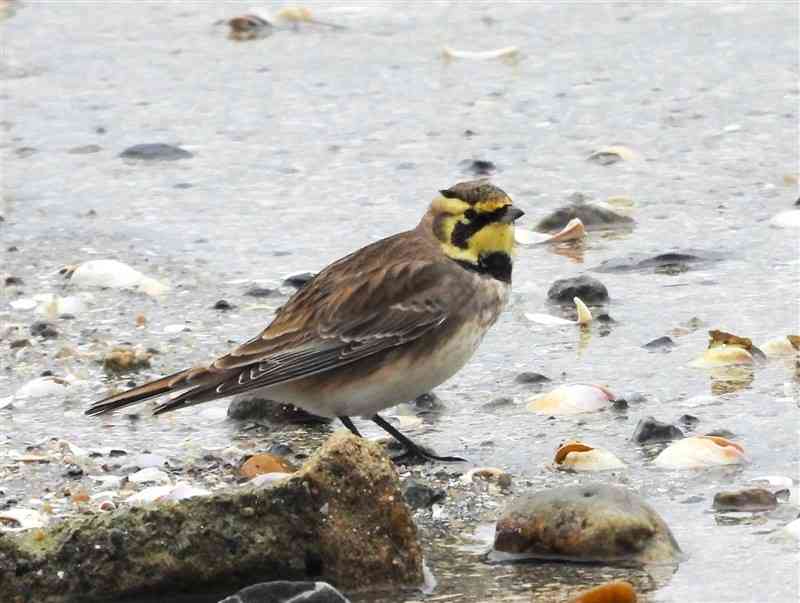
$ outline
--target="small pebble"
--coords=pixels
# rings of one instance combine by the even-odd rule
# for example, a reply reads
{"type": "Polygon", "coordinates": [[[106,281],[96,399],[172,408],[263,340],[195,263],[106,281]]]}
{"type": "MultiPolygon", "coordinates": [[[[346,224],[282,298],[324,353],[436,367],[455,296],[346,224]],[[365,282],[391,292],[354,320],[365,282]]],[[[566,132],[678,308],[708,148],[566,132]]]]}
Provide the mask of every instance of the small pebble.
{"type": "Polygon", "coordinates": [[[50,339],[58,337],[59,335],[58,331],[52,323],[41,321],[37,321],[30,326],[30,333],[34,336],[40,337],[46,339],[50,339]]]}

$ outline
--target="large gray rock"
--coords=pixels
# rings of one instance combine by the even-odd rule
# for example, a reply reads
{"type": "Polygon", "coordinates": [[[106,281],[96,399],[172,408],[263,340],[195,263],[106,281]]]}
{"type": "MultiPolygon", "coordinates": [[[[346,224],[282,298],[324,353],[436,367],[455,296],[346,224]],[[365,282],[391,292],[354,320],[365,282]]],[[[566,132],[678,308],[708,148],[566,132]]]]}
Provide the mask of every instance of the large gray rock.
{"type": "Polygon", "coordinates": [[[668,527],[658,514],[636,495],[624,489],[602,484],[585,485],[555,488],[518,497],[505,509],[497,523],[494,550],[506,553],[521,554],[532,558],[569,560],[583,562],[633,563],[676,562],[681,558],[681,551],[668,527]]]}
{"type": "Polygon", "coordinates": [[[245,490],[141,508],[123,508],[113,512],[65,520],[54,528],[14,537],[0,533],[0,600],[4,603],[59,603],[72,600],[109,601],[147,592],[167,596],[190,589],[214,590],[269,580],[324,580],[345,588],[420,584],[422,580],[422,553],[411,514],[399,490],[396,469],[378,445],[343,432],[334,434],[300,471],[269,489],[245,490]]]}

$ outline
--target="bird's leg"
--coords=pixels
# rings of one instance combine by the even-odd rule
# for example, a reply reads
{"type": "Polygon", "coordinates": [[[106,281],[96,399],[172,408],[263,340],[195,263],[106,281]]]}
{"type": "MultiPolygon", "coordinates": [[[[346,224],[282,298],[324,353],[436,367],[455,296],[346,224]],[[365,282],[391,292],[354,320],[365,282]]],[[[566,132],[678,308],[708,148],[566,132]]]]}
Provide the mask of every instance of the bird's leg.
{"type": "Polygon", "coordinates": [[[420,446],[416,444],[410,439],[377,414],[371,418],[376,424],[387,432],[398,441],[406,447],[406,453],[394,459],[396,461],[416,457],[425,460],[432,460],[446,462],[466,462],[465,459],[458,457],[441,457],[427,451],[420,446]]]}
{"type": "Polygon", "coordinates": [[[338,416],[339,419],[345,427],[357,437],[362,437],[361,433],[357,429],[350,418],[346,416],[338,416]]]}

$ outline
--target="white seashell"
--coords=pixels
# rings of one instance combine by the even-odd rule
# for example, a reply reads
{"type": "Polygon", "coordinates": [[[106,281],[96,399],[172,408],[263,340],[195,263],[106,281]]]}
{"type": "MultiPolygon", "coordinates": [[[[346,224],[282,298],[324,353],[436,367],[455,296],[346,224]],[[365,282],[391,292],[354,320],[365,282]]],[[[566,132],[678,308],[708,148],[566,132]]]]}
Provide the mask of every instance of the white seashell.
{"type": "Polygon", "coordinates": [[[77,315],[85,311],[87,307],[87,302],[94,298],[91,294],[87,293],[80,295],[63,297],[51,294],[41,294],[35,295],[33,299],[37,302],[36,311],[38,315],[54,319],[60,316],[67,315],[77,315]]]}
{"type": "Polygon", "coordinates": [[[88,475],[89,479],[99,483],[101,486],[105,487],[118,489],[121,486],[123,479],[122,477],[110,475],[88,475]]]}
{"type": "Polygon", "coordinates": [[[250,486],[258,488],[266,487],[270,487],[286,478],[291,477],[292,474],[280,472],[273,472],[271,473],[262,474],[256,476],[244,484],[246,486],[250,486]]]}
{"type": "Polygon", "coordinates": [[[574,218],[568,222],[566,226],[560,231],[552,235],[529,230],[519,227],[515,227],[514,232],[515,242],[522,245],[534,245],[546,243],[551,243],[567,241],[579,239],[584,237],[586,233],[585,228],[582,222],[579,218],[574,218]]]}
{"type": "Polygon", "coordinates": [[[519,53],[519,48],[515,46],[511,46],[493,50],[483,51],[467,51],[454,49],[450,47],[444,47],[442,51],[443,56],[447,59],[489,60],[503,58],[509,58],[516,57],[519,53]]]}
{"type": "Polygon", "coordinates": [[[788,210],[779,213],[771,218],[770,223],[774,227],[788,229],[800,228],[800,210],[788,210]]]}
{"type": "Polygon", "coordinates": [[[47,516],[37,510],[20,508],[13,508],[0,511],[0,531],[8,531],[12,532],[25,530],[33,528],[38,528],[45,527],[48,522],[47,516]]]}
{"type": "Polygon", "coordinates": [[[624,468],[625,464],[612,453],[606,449],[593,447],[577,442],[570,442],[559,448],[555,458],[556,467],[562,470],[582,472],[604,471],[624,468]]]}
{"type": "Polygon", "coordinates": [[[769,358],[781,357],[791,357],[800,353],[791,343],[787,336],[777,337],[769,340],[759,347],[769,358]]]}
{"type": "Polygon", "coordinates": [[[38,302],[34,299],[30,298],[21,298],[9,302],[9,304],[13,309],[18,310],[30,310],[35,308],[38,306],[38,302]]]}
{"type": "Polygon", "coordinates": [[[150,504],[157,501],[162,500],[175,488],[171,485],[163,485],[161,486],[154,486],[146,488],[141,491],[130,496],[124,501],[127,503],[136,506],[140,506],[150,504]]]}
{"type": "Polygon", "coordinates": [[[49,396],[61,396],[69,385],[65,380],[52,377],[42,377],[36,378],[28,382],[18,389],[15,394],[15,398],[41,398],[49,396]]]}
{"type": "Polygon", "coordinates": [[[696,436],[686,438],[673,442],[656,457],[653,462],[660,467],[677,469],[710,467],[722,465],[743,464],[749,462],[742,447],[721,437],[709,436],[696,436]]]}
{"type": "Polygon", "coordinates": [[[199,496],[206,496],[211,495],[211,492],[202,488],[192,486],[184,482],[178,482],[173,488],[162,500],[166,500],[177,501],[199,496]]]}
{"type": "Polygon", "coordinates": [[[753,356],[745,349],[737,346],[723,345],[719,345],[705,350],[702,356],[691,362],[690,366],[696,368],[709,368],[734,365],[746,365],[753,364],[753,356]]]}
{"type": "Polygon", "coordinates": [[[539,313],[525,313],[525,318],[535,323],[547,326],[565,326],[570,325],[574,326],[576,323],[573,321],[551,315],[539,313]]]}
{"type": "Polygon", "coordinates": [[[555,415],[572,415],[597,411],[606,408],[611,400],[615,399],[614,395],[608,390],[600,386],[579,384],[562,385],[542,395],[532,398],[527,405],[527,409],[538,414],[555,415]]]}
{"type": "Polygon", "coordinates": [[[14,397],[12,396],[5,396],[7,397],[0,398],[0,410],[9,407],[11,407],[14,397]]]}
{"type": "Polygon", "coordinates": [[[620,159],[628,161],[636,159],[637,157],[636,153],[630,148],[620,145],[604,146],[593,152],[589,157],[590,160],[598,160],[605,156],[615,156],[620,159]]]}
{"type": "Polygon", "coordinates": [[[171,479],[168,474],[154,467],[150,467],[139,470],[127,477],[131,482],[139,484],[148,483],[163,484],[167,484],[171,483],[171,479]]]}
{"type": "Polygon", "coordinates": [[[187,330],[187,326],[180,324],[171,324],[173,325],[168,325],[164,327],[163,332],[166,334],[175,334],[187,330]]]}
{"type": "Polygon", "coordinates": [[[517,226],[514,229],[514,236],[515,242],[521,245],[534,245],[548,242],[551,238],[551,236],[545,233],[541,233],[517,226]]]}
{"type": "Polygon", "coordinates": [[[577,297],[573,297],[573,301],[576,307],[577,313],[577,323],[581,325],[587,324],[591,322],[593,318],[591,313],[589,309],[581,299],[577,297]]]}
{"type": "Polygon", "coordinates": [[[168,290],[169,286],[143,274],[130,266],[116,260],[91,260],[78,266],[71,275],[72,282],[80,286],[91,286],[130,289],[139,290],[151,296],[157,296],[168,290]]]}

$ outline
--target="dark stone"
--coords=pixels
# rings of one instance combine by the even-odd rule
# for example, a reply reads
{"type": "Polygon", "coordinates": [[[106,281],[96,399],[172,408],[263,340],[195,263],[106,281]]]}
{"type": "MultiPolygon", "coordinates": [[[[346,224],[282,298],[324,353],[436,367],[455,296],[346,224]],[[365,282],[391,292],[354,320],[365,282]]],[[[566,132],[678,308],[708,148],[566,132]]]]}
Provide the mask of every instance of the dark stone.
{"type": "Polygon", "coordinates": [[[461,167],[463,171],[468,172],[476,176],[487,176],[492,174],[497,169],[494,163],[490,161],[477,159],[466,159],[459,162],[459,167],[461,167]]]}
{"type": "Polygon", "coordinates": [[[670,337],[666,336],[662,336],[650,341],[642,346],[644,348],[653,351],[662,351],[667,352],[671,350],[675,345],[674,341],[670,337]]]}
{"type": "Polygon", "coordinates": [[[640,444],[654,442],[660,442],[683,438],[684,434],[679,428],[671,424],[658,421],[651,415],[640,420],[637,424],[632,437],[632,440],[640,444]]]}
{"type": "Polygon", "coordinates": [[[82,477],[84,473],[83,469],[79,466],[75,464],[68,465],[64,475],[71,478],[78,478],[82,477]]]}
{"type": "Polygon", "coordinates": [[[28,346],[30,345],[30,341],[27,339],[16,339],[18,340],[11,341],[9,345],[10,349],[17,349],[28,346]]]}
{"type": "Polygon", "coordinates": [[[727,439],[733,439],[736,437],[734,432],[725,428],[721,428],[710,431],[704,435],[710,436],[721,437],[727,439]]]}
{"type": "Polygon", "coordinates": [[[232,400],[227,410],[227,416],[232,419],[239,420],[264,421],[277,424],[301,424],[330,423],[331,419],[315,415],[289,404],[258,398],[241,398],[232,400]]]}
{"type": "Polygon", "coordinates": [[[565,303],[573,304],[573,298],[578,297],[587,304],[595,304],[604,302],[609,299],[608,291],[605,285],[597,279],[587,275],[580,276],[561,279],[556,280],[551,286],[547,294],[549,300],[559,303],[565,303]]]}
{"type": "Polygon", "coordinates": [[[413,401],[413,403],[417,410],[421,411],[421,414],[432,412],[438,412],[444,409],[445,405],[437,395],[431,392],[432,393],[426,393],[419,396],[413,401]]]}
{"type": "Polygon", "coordinates": [[[89,154],[98,152],[103,149],[99,145],[93,144],[86,145],[75,147],[68,150],[68,154],[89,154]]]}
{"type": "Polygon", "coordinates": [[[722,261],[723,257],[720,253],[701,251],[691,251],[689,252],[671,252],[650,256],[643,254],[631,254],[622,257],[606,260],[599,265],[591,269],[596,272],[607,273],[619,273],[653,271],[669,272],[673,270],[682,270],[684,266],[688,269],[697,266],[722,261]]]}
{"type": "Polygon", "coordinates": [[[629,408],[629,404],[627,400],[623,399],[618,399],[611,402],[612,410],[619,412],[624,412],[629,408]]]}
{"type": "Polygon", "coordinates": [[[541,232],[550,232],[560,230],[566,226],[568,222],[575,218],[579,218],[587,230],[599,230],[617,228],[631,228],[635,223],[632,218],[622,215],[600,206],[579,202],[558,209],[539,221],[534,229],[541,232]]]}
{"type": "Polygon", "coordinates": [[[5,286],[21,286],[24,282],[21,277],[12,276],[8,276],[5,280],[5,286]]]}
{"type": "Polygon", "coordinates": [[[244,293],[244,295],[252,297],[261,298],[268,297],[277,294],[276,290],[264,287],[253,287],[244,293]]]}
{"type": "Polygon", "coordinates": [[[512,406],[514,405],[514,400],[509,397],[498,397],[482,405],[483,409],[490,411],[501,408],[512,406]]]}
{"type": "Polygon", "coordinates": [[[471,138],[477,134],[478,133],[470,129],[467,129],[463,131],[463,136],[467,138],[471,138]]]}
{"type": "Polygon", "coordinates": [[[689,430],[693,429],[700,423],[700,419],[694,415],[685,414],[678,418],[678,422],[685,426],[689,430]]]}
{"type": "Polygon", "coordinates": [[[38,149],[31,147],[20,147],[15,150],[15,154],[21,158],[25,158],[29,157],[38,152],[38,149]]]}
{"type": "Polygon", "coordinates": [[[292,274],[285,277],[283,281],[283,285],[287,286],[291,286],[297,288],[303,287],[307,283],[314,278],[315,274],[311,272],[299,272],[301,273],[292,274]]]}
{"type": "Polygon", "coordinates": [[[445,499],[446,495],[443,489],[434,488],[423,482],[413,479],[408,479],[403,485],[401,489],[406,502],[413,508],[418,509],[431,507],[432,505],[445,499]]]}
{"type": "Polygon", "coordinates": [[[794,204],[795,206],[800,207],[800,197],[798,197],[794,204]]]}
{"type": "Polygon", "coordinates": [[[681,550],[663,519],[640,498],[631,492],[618,487],[602,484],[587,484],[548,489],[520,496],[504,509],[496,526],[494,550],[551,561],[555,559],[588,562],[634,563],[677,562],[682,558],[681,550]]]}
{"type": "Polygon", "coordinates": [[[41,337],[45,339],[56,338],[59,334],[54,325],[45,321],[37,321],[30,326],[30,333],[34,336],[41,337]]]}
{"type": "Polygon", "coordinates": [[[130,147],[123,151],[119,156],[124,159],[128,159],[148,161],[170,161],[184,159],[193,157],[193,154],[179,147],[161,143],[151,143],[147,144],[141,144],[130,147]]]}
{"type": "Polygon", "coordinates": [[[552,381],[548,377],[539,373],[535,372],[522,372],[515,377],[515,382],[522,384],[539,384],[537,385],[552,381]]]}
{"type": "Polygon", "coordinates": [[[257,584],[245,588],[219,602],[220,603],[349,603],[348,599],[329,584],[325,582],[300,582],[276,581],[257,584]]]}
{"type": "Polygon", "coordinates": [[[737,511],[750,512],[767,511],[775,509],[778,505],[778,500],[775,494],[767,490],[760,488],[750,488],[737,491],[725,491],[715,494],[713,502],[713,510],[721,512],[726,512],[737,511]]]}
{"type": "Polygon", "coordinates": [[[233,310],[235,306],[231,304],[227,301],[223,299],[221,299],[214,304],[212,308],[216,310],[223,311],[233,310]]]}

